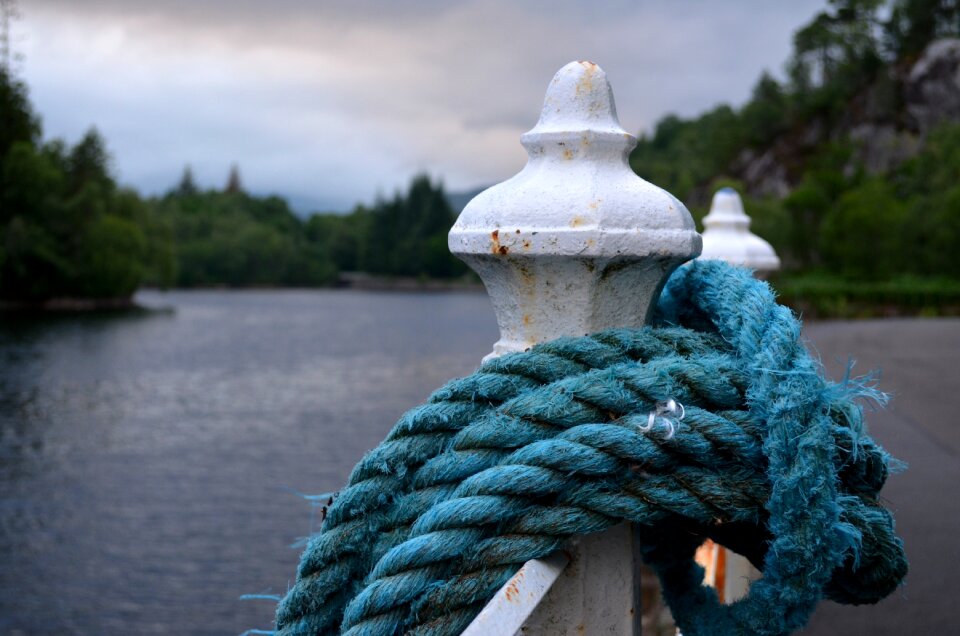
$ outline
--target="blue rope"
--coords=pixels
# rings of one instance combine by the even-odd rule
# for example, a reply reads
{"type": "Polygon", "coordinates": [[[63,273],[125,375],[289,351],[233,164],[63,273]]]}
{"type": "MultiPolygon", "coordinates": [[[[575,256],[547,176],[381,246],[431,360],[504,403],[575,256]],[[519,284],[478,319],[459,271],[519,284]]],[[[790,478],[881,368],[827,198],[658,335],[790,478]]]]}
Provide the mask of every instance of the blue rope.
{"type": "Polygon", "coordinates": [[[696,262],[675,272],[661,295],[653,328],[612,330],[581,338],[564,338],[486,363],[473,375],[449,382],[422,405],[404,414],[384,441],[361,460],[328,511],[321,532],[310,541],[302,557],[296,582],[277,608],[277,635],[312,634],[452,636],[459,633],[524,562],[561,550],[574,535],[599,532],[625,520],[641,525],[642,554],[661,579],[664,596],[683,634],[787,634],[803,627],[817,602],[824,597],[843,603],[874,603],[892,592],[906,575],[907,564],[889,512],[879,506],[879,491],[888,476],[890,457],[863,432],[862,411],[854,399],[881,395],[861,384],[828,385],[801,342],[799,323],[750,272],[716,262],[696,262]],[[694,549],[708,537],[748,557],[763,573],[744,599],[723,606],[712,589],[702,585],[703,571],[693,560],[694,549]],[[652,415],[669,398],[685,406],[684,418],[671,420],[668,434],[652,415]]]}

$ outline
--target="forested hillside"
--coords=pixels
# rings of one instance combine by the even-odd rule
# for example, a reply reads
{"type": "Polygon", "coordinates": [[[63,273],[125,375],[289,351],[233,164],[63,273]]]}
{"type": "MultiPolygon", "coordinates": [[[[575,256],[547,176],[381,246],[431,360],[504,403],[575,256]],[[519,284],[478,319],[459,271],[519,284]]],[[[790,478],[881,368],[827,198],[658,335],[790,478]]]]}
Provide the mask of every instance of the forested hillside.
{"type": "Polygon", "coordinates": [[[789,270],[857,280],[881,281],[903,276],[960,278],[960,259],[955,256],[960,229],[960,55],[960,2],[937,0],[831,0],[826,10],[796,31],[783,83],[764,73],[757,81],[751,99],[741,107],[720,106],[695,119],[663,118],[652,135],[642,138],[630,162],[639,175],[676,193],[700,216],[717,186],[732,185],[747,195],[746,205],[756,232],[772,242],[789,270]]]}

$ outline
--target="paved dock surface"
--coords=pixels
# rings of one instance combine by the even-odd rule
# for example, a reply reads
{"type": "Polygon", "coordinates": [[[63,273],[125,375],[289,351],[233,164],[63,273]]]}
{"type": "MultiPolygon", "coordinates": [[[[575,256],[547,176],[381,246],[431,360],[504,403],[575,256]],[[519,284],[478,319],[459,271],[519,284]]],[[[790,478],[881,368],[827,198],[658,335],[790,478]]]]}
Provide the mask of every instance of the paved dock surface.
{"type": "Polygon", "coordinates": [[[960,634],[960,319],[931,319],[809,323],[803,331],[813,351],[818,352],[831,378],[842,378],[848,357],[856,359],[855,375],[878,369],[882,374],[879,387],[893,396],[887,409],[867,414],[868,432],[896,457],[909,465],[907,471],[891,476],[881,495],[896,517],[898,534],[903,538],[911,568],[904,587],[877,605],[852,607],[823,602],[803,634],[819,636],[832,634],[886,636],[913,634],[960,634]]]}

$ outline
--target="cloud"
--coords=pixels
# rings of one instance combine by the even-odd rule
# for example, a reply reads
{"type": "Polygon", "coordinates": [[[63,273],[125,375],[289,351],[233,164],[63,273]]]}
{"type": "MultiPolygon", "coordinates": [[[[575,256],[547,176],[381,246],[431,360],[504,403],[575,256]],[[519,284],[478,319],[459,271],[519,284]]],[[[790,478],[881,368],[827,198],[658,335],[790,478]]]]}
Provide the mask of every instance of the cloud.
{"type": "Polygon", "coordinates": [[[508,2],[501,0],[391,2],[387,0],[318,3],[289,0],[223,2],[111,0],[36,0],[23,8],[27,80],[49,136],[76,138],[93,123],[106,135],[122,180],[152,193],[173,185],[186,162],[192,165],[199,181],[220,186],[231,163],[237,161],[251,190],[280,192],[310,206],[342,209],[404,184],[412,173],[423,170],[445,177],[448,187],[458,189],[501,180],[516,172],[525,161],[517,136],[535,123],[545,87],[553,73],[571,59],[591,59],[603,65],[613,83],[622,123],[629,130],[646,130],[667,111],[691,115],[722,102],[742,103],[762,69],[777,70],[788,53],[790,32],[824,5],[822,0],[774,4],[757,0],[665,2],[508,2]]]}

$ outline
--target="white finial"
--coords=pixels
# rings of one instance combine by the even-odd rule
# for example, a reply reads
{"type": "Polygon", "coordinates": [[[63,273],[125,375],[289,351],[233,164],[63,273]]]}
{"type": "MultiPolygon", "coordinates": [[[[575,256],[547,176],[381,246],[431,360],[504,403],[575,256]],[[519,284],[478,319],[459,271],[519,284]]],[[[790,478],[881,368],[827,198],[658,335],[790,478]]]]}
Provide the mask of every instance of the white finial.
{"type": "Polygon", "coordinates": [[[493,302],[502,335],[491,356],[519,350],[564,335],[582,335],[611,327],[635,327],[643,325],[664,282],[675,267],[700,253],[700,238],[685,206],[672,195],[634,175],[626,160],[637,140],[619,126],[612,92],[603,70],[591,62],[570,62],[555,75],[548,88],[538,125],[520,137],[530,156],[524,169],[511,179],[483,191],[467,205],[449,234],[449,249],[481,275],[493,302]]]}
{"type": "Polygon", "coordinates": [[[704,226],[702,259],[724,260],[728,262],[749,267],[760,272],[774,271],[780,269],[780,261],[773,248],[768,242],[749,231],[750,219],[744,211],[740,196],[734,189],[726,187],[715,192],[709,214],[703,220],[704,226]]]}

